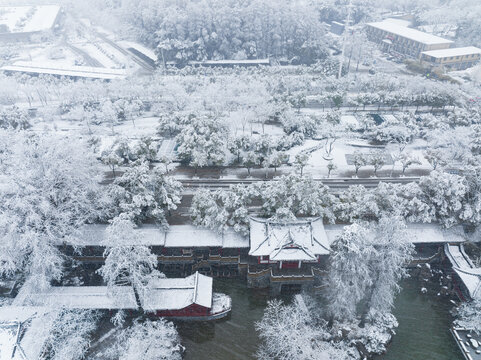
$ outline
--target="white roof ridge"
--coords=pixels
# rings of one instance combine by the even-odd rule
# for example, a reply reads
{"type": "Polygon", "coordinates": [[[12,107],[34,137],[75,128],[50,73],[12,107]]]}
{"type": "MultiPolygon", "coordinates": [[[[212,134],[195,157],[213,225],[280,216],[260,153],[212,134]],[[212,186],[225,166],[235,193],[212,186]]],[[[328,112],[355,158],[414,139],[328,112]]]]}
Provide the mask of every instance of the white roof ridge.
{"type": "Polygon", "coordinates": [[[194,281],[194,286],[193,299],[193,303],[196,303],[197,294],[198,290],[197,291],[198,283],[199,273],[200,272],[196,271],[194,281]]]}
{"type": "Polygon", "coordinates": [[[331,249],[322,244],[320,241],[318,241],[316,237],[313,237],[315,236],[311,234],[313,241],[314,242],[318,244],[323,248],[328,251],[331,252],[331,249]]]}

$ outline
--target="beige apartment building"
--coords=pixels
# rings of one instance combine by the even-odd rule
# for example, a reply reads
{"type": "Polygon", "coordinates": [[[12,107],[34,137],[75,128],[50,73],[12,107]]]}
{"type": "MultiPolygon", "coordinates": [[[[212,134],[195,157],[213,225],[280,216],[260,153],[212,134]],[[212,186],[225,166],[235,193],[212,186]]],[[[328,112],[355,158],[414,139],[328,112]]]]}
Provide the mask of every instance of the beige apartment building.
{"type": "Polygon", "coordinates": [[[378,43],[382,46],[383,50],[388,52],[393,51],[415,58],[420,58],[421,54],[426,51],[447,49],[451,47],[453,41],[444,39],[440,37],[422,32],[418,30],[387,21],[367,23],[366,31],[368,38],[372,41],[378,43]]]}
{"type": "Polygon", "coordinates": [[[434,50],[422,52],[421,59],[423,62],[444,67],[451,70],[462,70],[474,66],[481,58],[481,49],[471,46],[470,47],[452,48],[440,50],[434,50]]]}

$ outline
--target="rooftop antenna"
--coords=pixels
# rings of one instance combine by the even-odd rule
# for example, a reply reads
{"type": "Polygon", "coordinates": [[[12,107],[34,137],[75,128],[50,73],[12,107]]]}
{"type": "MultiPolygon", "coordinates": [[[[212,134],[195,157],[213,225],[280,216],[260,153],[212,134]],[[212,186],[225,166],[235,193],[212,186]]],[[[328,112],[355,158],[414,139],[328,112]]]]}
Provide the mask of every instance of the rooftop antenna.
{"type": "Polygon", "coordinates": [[[344,31],[343,36],[343,41],[341,57],[339,65],[339,70],[337,78],[341,78],[342,74],[342,69],[344,60],[346,43],[347,41],[347,35],[349,31],[349,27],[351,20],[352,0],[349,0],[349,4],[347,6],[347,19],[346,19],[344,31]]]}

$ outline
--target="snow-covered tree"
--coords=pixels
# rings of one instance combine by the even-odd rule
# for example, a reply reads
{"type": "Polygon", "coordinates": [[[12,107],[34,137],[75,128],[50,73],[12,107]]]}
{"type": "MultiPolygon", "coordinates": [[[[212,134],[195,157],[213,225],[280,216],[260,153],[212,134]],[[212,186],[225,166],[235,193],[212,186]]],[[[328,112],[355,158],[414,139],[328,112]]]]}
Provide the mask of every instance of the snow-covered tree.
{"type": "Polygon", "coordinates": [[[212,229],[220,232],[224,231],[231,225],[234,230],[247,234],[248,232],[249,214],[248,207],[252,200],[257,194],[255,189],[251,186],[236,185],[238,186],[233,186],[228,190],[217,190],[213,192],[204,189],[197,191],[192,200],[190,211],[194,224],[212,229]]]}
{"type": "Polygon", "coordinates": [[[158,147],[159,143],[150,137],[142,137],[136,145],[135,152],[137,159],[143,159],[151,163],[157,160],[158,147]]]}
{"type": "Polygon", "coordinates": [[[437,171],[433,171],[429,176],[422,177],[419,182],[419,186],[421,190],[426,203],[430,205],[435,216],[435,219],[447,227],[449,227],[457,223],[463,207],[468,190],[467,185],[464,178],[460,176],[437,171]]]}
{"type": "Polygon", "coordinates": [[[330,258],[329,271],[327,281],[329,290],[328,295],[328,309],[333,318],[343,321],[351,321],[355,319],[357,314],[357,306],[365,296],[366,289],[372,285],[372,281],[368,262],[375,250],[374,246],[370,241],[370,234],[369,229],[359,224],[353,224],[344,228],[343,233],[331,244],[332,252],[330,258]]]}
{"type": "Polygon", "coordinates": [[[406,231],[406,226],[404,220],[400,217],[394,217],[390,216],[381,218],[375,228],[375,237],[372,241],[376,251],[371,254],[375,256],[371,260],[371,274],[370,276],[372,280],[371,291],[368,295],[368,307],[367,316],[371,323],[374,322],[379,315],[387,314],[391,312],[394,305],[394,300],[400,289],[399,282],[408,276],[407,265],[412,261],[414,250],[414,246],[409,240],[406,231]]]}
{"type": "Polygon", "coordinates": [[[116,336],[114,344],[107,351],[105,355],[108,359],[131,360],[135,360],[140,358],[144,360],[181,360],[184,349],[180,343],[180,338],[174,324],[161,318],[155,321],[147,320],[136,320],[133,325],[123,330],[116,336]]]}
{"type": "Polygon", "coordinates": [[[61,309],[55,319],[52,328],[44,345],[45,350],[48,358],[54,360],[61,360],[65,359],[78,360],[84,359],[85,354],[89,347],[91,335],[95,331],[99,315],[97,312],[89,310],[69,309],[61,309]]]}
{"type": "Polygon", "coordinates": [[[355,359],[356,350],[351,349],[342,342],[338,342],[332,341],[332,337],[328,329],[326,321],[315,319],[310,313],[309,309],[301,307],[297,302],[289,305],[284,305],[280,300],[273,300],[269,302],[262,319],[256,323],[256,329],[259,333],[262,342],[256,355],[258,359],[287,360],[293,359],[302,360],[324,360],[337,359],[342,360],[355,359]]]}
{"type": "Polygon", "coordinates": [[[274,171],[275,173],[277,172],[277,168],[281,166],[285,160],[286,156],[286,154],[280,151],[274,151],[271,156],[271,158],[270,162],[272,167],[274,167],[274,171]]]}
{"type": "Polygon", "coordinates": [[[362,314],[364,320],[372,323],[379,314],[388,314],[392,309],[395,296],[399,290],[399,281],[408,275],[405,266],[412,260],[413,245],[408,241],[403,220],[399,217],[391,216],[381,218],[378,224],[354,224],[346,227],[343,232],[332,245],[333,252],[330,258],[329,274],[327,281],[330,290],[328,294],[328,307],[333,318],[342,321],[353,321],[362,314]],[[359,313],[360,305],[362,301],[366,302],[364,310],[359,313]]]}
{"type": "Polygon", "coordinates": [[[433,170],[437,170],[438,166],[444,166],[447,164],[447,160],[445,157],[444,152],[439,149],[433,149],[431,148],[426,150],[423,154],[425,158],[429,163],[432,166],[433,170]]]}
{"type": "Polygon", "coordinates": [[[31,126],[27,110],[22,110],[16,106],[12,106],[10,107],[2,107],[0,110],[0,128],[9,129],[13,129],[20,130],[29,128],[31,126]]]}
{"type": "Polygon", "coordinates": [[[246,153],[243,160],[243,164],[246,169],[247,169],[249,177],[251,174],[251,170],[254,166],[258,166],[260,163],[260,158],[258,154],[255,151],[251,150],[246,153]]]}
{"type": "Polygon", "coordinates": [[[377,176],[377,171],[381,169],[385,164],[386,162],[385,153],[382,151],[374,151],[376,152],[372,152],[369,156],[369,164],[373,166],[374,168],[374,175],[377,176]]]}
{"type": "Polygon", "coordinates": [[[470,301],[462,303],[455,311],[456,318],[455,323],[457,326],[473,330],[479,335],[481,332],[481,298],[476,298],[470,301]]]}
{"type": "Polygon", "coordinates": [[[9,152],[3,163],[5,185],[0,191],[0,273],[5,276],[19,271],[24,272],[28,279],[28,283],[34,286],[44,287],[49,285],[50,281],[60,279],[63,271],[63,258],[56,246],[61,243],[69,241],[70,237],[74,237],[78,228],[87,222],[92,221],[101,215],[99,211],[102,198],[96,179],[98,172],[94,158],[84,143],[70,138],[61,139],[50,135],[33,135],[25,133],[9,134],[10,143],[9,152]]]}
{"type": "Polygon", "coordinates": [[[106,231],[106,237],[103,244],[106,248],[104,254],[105,264],[97,271],[112,290],[117,286],[131,286],[139,297],[141,297],[149,282],[153,278],[161,276],[161,274],[155,269],[157,265],[157,257],[153,254],[148,246],[142,245],[142,235],[141,231],[136,230],[134,224],[126,214],[122,214],[112,220],[106,231]]]}
{"type": "Polygon", "coordinates": [[[353,153],[353,164],[355,168],[355,175],[357,178],[360,168],[368,164],[368,159],[366,155],[357,151],[353,153]]]}
{"type": "Polygon", "coordinates": [[[329,161],[329,163],[327,165],[328,175],[327,177],[329,178],[332,171],[336,170],[337,168],[337,167],[333,161],[329,161]]]}
{"type": "Polygon", "coordinates": [[[119,156],[118,156],[116,152],[111,149],[102,152],[101,159],[102,163],[108,166],[109,166],[115,179],[116,176],[115,171],[116,167],[117,168],[123,163],[123,159],[119,156]]]}
{"type": "Polygon", "coordinates": [[[176,137],[176,141],[179,145],[177,152],[180,159],[184,162],[196,168],[215,165],[213,166],[223,165],[226,159],[227,149],[226,141],[227,139],[227,132],[226,128],[218,119],[206,117],[193,117],[189,124],[185,125],[176,137]]]}
{"type": "Polygon", "coordinates": [[[402,173],[403,177],[407,168],[413,165],[420,165],[421,163],[419,159],[414,155],[411,153],[401,153],[398,158],[401,164],[402,168],[402,173]]]}
{"type": "Polygon", "coordinates": [[[151,169],[147,161],[139,160],[131,164],[126,170],[122,176],[116,178],[110,188],[109,192],[112,199],[112,211],[114,215],[121,213],[125,213],[129,215],[132,220],[137,223],[147,219],[152,219],[163,226],[167,226],[166,216],[166,212],[176,209],[181,199],[181,193],[182,187],[180,183],[166,174],[166,169],[162,166],[155,167],[151,169]]]}
{"type": "Polygon", "coordinates": [[[329,188],[321,183],[316,181],[311,176],[300,176],[300,174],[291,174],[289,175],[280,177],[275,181],[258,184],[257,192],[260,197],[262,202],[261,213],[267,217],[273,216],[281,210],[287,211],[292,215],[289,217],[310,216],[321,216],[330,221],[334,220],[332,209],[333,205],[336,201],[335,197],[329,192],[329,188]]]}
{"type": "Polygon", "coordinates": [[[305,167],[308,163],[310,158],[310,154],[305,152],[301,152],[296,155],[294,161],[295,166],[299,169],[300,175],[302,178],[304,166],[305,167]]]}

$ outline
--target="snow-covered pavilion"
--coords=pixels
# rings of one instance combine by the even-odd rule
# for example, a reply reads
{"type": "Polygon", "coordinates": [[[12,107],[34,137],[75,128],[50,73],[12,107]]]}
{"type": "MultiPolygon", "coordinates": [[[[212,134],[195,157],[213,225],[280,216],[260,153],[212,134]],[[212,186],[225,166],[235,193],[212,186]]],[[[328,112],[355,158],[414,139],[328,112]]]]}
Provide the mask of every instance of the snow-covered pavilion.
{"type": "Polygon", "coordinates": [[[249,255],[256,257],[261,264],[278,263],[280,268],[290,268],[301,267],[302,263],[311,263],[318,262],[321,256],[330,254],[330,249],[328,239],[323,225],[322,218],[311,218],[301,219],[284,223],[256,218],[250,218],[250,246],[249,255]]]}
{"type": "Polygon", "coordinates": [[[37,359],[41,358],[45,343],[49,335],[55,320],[58,315],[58,309],[42,307],[26,307],[4,306],[0,308],[0,360],[14,360],[37,359]]]}

